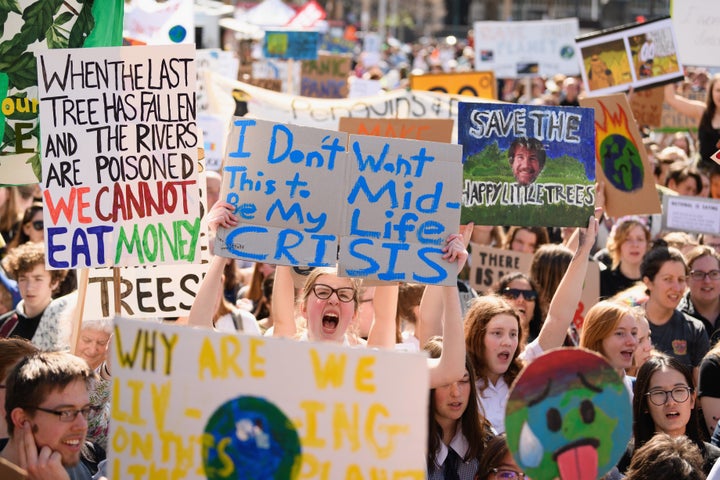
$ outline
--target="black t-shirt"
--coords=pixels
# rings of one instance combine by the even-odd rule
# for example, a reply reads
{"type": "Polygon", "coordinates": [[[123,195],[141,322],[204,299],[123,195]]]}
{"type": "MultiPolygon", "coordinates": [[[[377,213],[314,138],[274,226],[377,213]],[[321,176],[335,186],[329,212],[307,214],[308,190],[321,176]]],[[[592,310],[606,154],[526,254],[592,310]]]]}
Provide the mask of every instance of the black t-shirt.
{"type": "Polygon", "coordinates": [[[698,366],[709,349],[709,340],[702,322],[675,309],[670,319],[665,325],[655,325],[649,320],[652,342],[657,350],[672,356],[691,368],[698,366]]]}
{"type": "Polygon", "coordinates": [[[720,357],[714,355],[710,355],[704,358],[700,366],[699,377],[698,396],[701,397],[706,396],[711,397],[720,398],[720,357]]]}
{"type": "Polygon", "coordinates": [[[705,328],[710,340],[710,345],[713,346],[720,338],[720,315],[711,321],[710,319],[706,318],[697,311],[691,299],[689,290],[681,301],[677,308],[679,310],[701,321],[705,327],[705,328]]]}
{"type": "Polygon", "coordinates": [[[38,315],[34,317],[27,317],[16,310],[12,310],[0,316],[0,331],[5,323],[6,322],[11,320],[13,316],[17,315],[18,319],[18,322],[14,329],[6,337],[20,337],[30,341],[34,336],[42,317],[42,312],[38,315]]]}
{"type": "Polygon", "coordinates": [[[619,267],[615,269],[607,269],[600,272],[600,298],[605,299],[610,297],[636,284],[636,283],[642,279],[631,279],[627,277],[621,272],[619,267]]]}

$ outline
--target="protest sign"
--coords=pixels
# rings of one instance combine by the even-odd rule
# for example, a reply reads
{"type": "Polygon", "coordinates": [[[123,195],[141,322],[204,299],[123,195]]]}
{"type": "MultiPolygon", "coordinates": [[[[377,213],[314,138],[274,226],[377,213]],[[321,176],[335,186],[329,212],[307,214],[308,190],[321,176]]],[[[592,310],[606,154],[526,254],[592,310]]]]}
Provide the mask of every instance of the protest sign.
{"type": "Polygon", "coordinates": [[[636,90],[684,79],[683,67],[678,58],[675,36],[672,23],[669,17],[637,24],[627,25],[592,33],[578,38],[575,45],[578,57],[582,65],[581,74],[587,94],[591,96],[604,95],[627,91],[632,87],[636,90]]]}
{"type": "Polygon", "coordinates": [[[340,273],[353,277],[364,277],[386,281],[399,281],[451,285],[456,285],[457,265],[442,261],[445,238],[452,233],[456,233],[460,222],[460,180],[462,176],[461,149],[459,145],[358,135],[350,135],[348,146],[348,193],[342,197],[347,203],[344,232],[341,240],[338,265],[340,273]]]}
{"type": "Polygon", "coordinates": [[[453,120],[447,119],[373,119],[342,117],[339,122],[339,131],[352,134],[368,135],[395,138],[403,138],[448,143],[452,142],[452,133],[454,124],[453,120]]]}
{"type": "Polygon", "coordinates": [[[714,235],[720,235],[720,200],[707,198],[682,196],[663,195],[663,210],[662,221],[663,229],[688,232],[702,233],[714,235]]]}
{"type": "Polygon", "coordinates": [[[317,60],[307,60],[302,62],[301,95],[309,97],[322,98],[346,98],[348,95],[348,78],[351,67],[351,56],[343,55],[318,55],[317,60]]]}
{"type": "Polygon", "coordinates": [[[138,44],[147,45],[165,45],[185,43],[194,45],[195,39],[194,4],[193,0],[168,0],[161,2],[153,0],[127,0],[124,13],[124,36],[138,44]]]}
{"type": "Polygon", "coordinates": [[[664,90],[662,87],[655,87],[634,92],[628,98],[630,107],[637,125],[641,126],[660,127],[662,123],[663,112],[664,90]]]}
{"type": "Polygon", "coordinates": [[[670,13],[677,36],[678,55],[682,58],[685,64],[690,65],[720,67],[720,20],[715,13],[718,4],[713,0],[683,0],[682,2],[676,1],[670,3],[670,13]]]}
{"type": "Polygon", "coordinates": [[[512,272],[519,272],[529,275],[533,257],[533,254],[497,248],[471,243],[470,246],[471,254],[469,263],[471,267],[471,272],[469,278],[471,286],[478,292],[488,292],[497,282],[503,276],[512,272]]]}
{"type": "Polygon", "coordinates": [[[532,21],[511,21],[507,22],[487,21],[473,23],[475,54],[475,69],[481,71],[493,71],[496,77],[511,78],[534,75],[551,76],[560,73],[568,75],[577,75],[579,71],[578,63],[575,57],[574,43],[579,31],[578,18],[566,18],[568,19],[532,21]]]}
{"type": "Polygon", "coordinates": [[[43,152],[44,217],[47,267],[51,269],[198,262],[197,247],[201,229],[197,175],[198,133],[196,123],[194,45],[180,45],[171,47],[128,47],[66,50],[38,53],[39,96],[43,152]]]}
{"type": "Polygon", "coordinates": [[[473,222],[479,225],[558,226],[585,226],[594,209],[595,149],[593,134],[593,110],[584,108],[572,107],[553,107],[506,104],[470,104],[461,102],[459,106],[458,137],[463,149],[464,173],[462,223],[473,222]]]}
{"type": "Polygon", "coordinates": [[[122,40],[122,0],[109,0],[105,2],[83,2],[76,0],[60,1],[54,8],[48,9],[46,0],[16,0],[0,8],[0,42],[3,46],[0,62],[0,184],[37,184],[41,177],[41,164],[38,143],[39,139],[37,74],[35,52],[50,49],[88,47],[107,45],[119,45],[122,40]]]}
{"type": "Polygon", "coordinates": [[[207,71],[212,71],[227,78],[235,80],[238,76],[239,61],[231,51],[226,51],[219,49],[205,49],[196,51],[196,70],[197,82],[196,99],[198,114],[207,113],[209,108],[209,103],[206,96],[205,75],[207,71]]]}
{"type": "Polygon", "coordinates": [[[235,206],[235,214],[240,222],[236,228],[218,230],[214,253],[248,260],[295,266],[334,266],[338,261],[340,272],[382,280],[445,284],[455,283],[453,266],[441,258],[445,238],[456,230],[459,223],[460,147],[456,145],[366,136],[350,136],[337,132],[241,118],[236,118],[228,142],[221,197],[235,206]],[[340,258],[337,254],[341,235],[340,258]]]}
{"type": "Polygon", "coordinates": [[[491,99],[497,99],[496,88],[496,82],[493,72],[464,72],[460,73],[447,73],[412,75],[410,77],[410,89],[417,90],[434,91],[443,93],[463,95],[491,99]]]}
{"type": "Polygon", "coordinates": [[[605,212],[612,217],[639,214],[651,214],[660,213],[660,204],[652,171],[637,125],[634,120],[625,94],[615,94],[601,97],[581,98],[579,103],[585,107],[595,108],[595,141],[597,164],[596,172],[598,179],[604,181],[605,191],[605,212]]]}
{"type": "Polygon", "coordinates": [[[263,55],[267,58],[278,58],[288,60],[313,60],[317,58],[318,54],[319,32],[315,31],[266,31],[263,43],[263,55]]]}
{"type": "Polygon", "coordinates": [[[510,389],[505,415],[508,448],[521,470],[536,480],[595,478],[601,478],[615,466],[622,456],[632,433],[632,403],[629,391],[622,379],[602,355],[585,349],[573,348],[557,348],[539,357],[522,370],[510,389]]]}
{"type": "Polygon", "coordinates": [[[577,333],[580,333],[588,310],[598,302],[600,295],[600,270],[597,262],[591,260],[588,264],[585,278],[582,289],[581,298],[573,318],[573,325],[577,333]]]}
{"type": "Polygon", "coordinates": [[[350,349],[339,345],[214,332],[208,329],[196,329],[117,318],[113,343],[113,383],[108,472],[113,479],[136,478],[295,478],[318,479],[351,478],[424,478],[429,384],[426,359],[423,355],[364,349],[350,349]]]}

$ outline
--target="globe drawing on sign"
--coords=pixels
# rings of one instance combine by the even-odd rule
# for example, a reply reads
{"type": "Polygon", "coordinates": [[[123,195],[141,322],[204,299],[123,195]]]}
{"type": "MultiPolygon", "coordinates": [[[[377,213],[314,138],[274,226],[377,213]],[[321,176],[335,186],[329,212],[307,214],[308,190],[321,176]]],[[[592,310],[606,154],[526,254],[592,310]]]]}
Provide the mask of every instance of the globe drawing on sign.
{"type": "Polygon", "coordinates": [[[603,139],[600,146],[600,159],[602,170],[609,182],[616,188],[625,192],[630,192],[641,189],[644,177],[644,168],[642,159],[636,147],[631,140],[624,136],[619,134],[611,134],[603,139]]]}
{"type": "Polygon", "coordinates": [[[210,417],[204,430],[202,455],[204,472],[208,480],[233,479],[286,479],[293,480],[298,478],[301,465],[301,446],[298,434],[293,424],[281,410],[272,403],[262,398],[249,396],[242,396],[230,400],[221,405],[210,417]]]}

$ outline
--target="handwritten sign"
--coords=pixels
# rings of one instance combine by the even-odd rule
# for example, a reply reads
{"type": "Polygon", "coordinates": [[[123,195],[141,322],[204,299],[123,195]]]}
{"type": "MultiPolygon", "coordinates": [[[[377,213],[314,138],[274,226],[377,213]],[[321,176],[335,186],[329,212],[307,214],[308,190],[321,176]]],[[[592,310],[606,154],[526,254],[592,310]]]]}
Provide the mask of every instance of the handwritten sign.
{"type": "Polygon", "coordinates": [[[152,0],[128,0],[126,4],[124,14],[124,35],[134,41],[149,45],[164,45],[184,43],[193,44],[195,40],[194,17],[194,3],[186,0],[171,0],[163,2],[159,2],[152,0]]]}
{"type": "Polygon", "coordinates": [[[497,99],[495,77],[493,72],[463,72],[461,73],[446,73],[415,75],[410,75],[410,87],[414,90],[422,90],[484,98],[489,99],[497,99]]]}
{"type": "Polygon", "coordinates": [[[201,230],[197,178],[198,133],[196,123],[194,47],[188,44],[171,47],[135,47],[69,50],[38,53],[42,142],[46,263],[50,269],[198,262],[197,245],[201,230]]]}
{"type": "Polygon", "coordinates": [[[663,229],[720,235],[720,200],[697,197],[663,195],[663,229]]]}
{"type": "Polygon", "coordinates": [[[219,229],[214,253],[249,260],[296,266],[333,266],[338,262],[341,271],[353,276],[361,276],[383,280],[446,284],[454,283],[453,275],[447,273],[453,267],[441,259],[441,247],[446,236],[456,230],[459,220],[460,146],[454,145],[365,136],[347,136],[343,133],[240,118],[236,118],[228,142],[221,196],[234,206],[240,224],[234,229],[219,229]]]}
{"type": "Polygon", "coordinates": [[[482,71],[493,71],[496,76],[502,78],[536,75],[550,76],[560,73],[568,75],[577,75],[579,71],[574,49],[575,39],[579,32],[578,18],[555,20],[498,22],[494,21],[474,22],[475,68],[482,71]]]}
{"type": "Polygon", "coordinates": [[[426,359],[421,355],[396,352],[346,348],[336,345],[289,341],[282,339],[231,334],[117,318],[113,349],[113,389],[108,471],[113,478],[278,478],[324,479],[329,478],[425,478],[425,455],[427,428],[428,386],[426,359]]]}
{"type": "Polygon", "coordinates": [[[471,254],[470,263],[472,271],[469,278],[471,286],[478,292],[487,292],[494,286],[501,277],[509,273],[518,272],[529,274],[533,258],[533,254],[525,253],[502,249],[471,243],[471,254]]]}
{"type": "Polygon", "coordinates": [[[660,213],[660,204],[651,167],[637,125],[633,120],[631,109],[624,93],[598,97],[580,98],[580,104],[585,107],[595,108],[595,141],[597,165],[596,172],[599,179],[604,181],[606,202],[605,211],[609,216],[616,217],[627,215],[660,213]]]}
{"type": "Polygon", "coordinates": [[[661,126],[664,112],[663,109],[664,90],[660,87],[655,87],[638,91],[629,96],[629,102],[636,124],[642,126],[646,126],[657,127],[661,126]]]}
{"type": "Polygon", "coordinates": [[[594,209],[594,186],[595,170],[592,110],[578,107],[549,107],[522,105],[469,103],[460,102],[459,107],[459,142],[463,147],[464,172],[462,224],[471,221],[481,225],[504,225],[511,219],[513,224],[531,226],[584,226],[594,209]]]}
{"type": "Polygon", "coordinates": [[[368,135],[395,138],[403,138],[448,143],[452,142],[452,136],[454,121],[450,119],[395,119],[391,118],[381,119],[373,119],[342,117],[339,122],[339,131],[352,134],[368,135]]]}
{"type": "Polygon", "coordinates": [[[345,98],[348,94],[348,78],[351,67],[351,56],[343,55],[318,55],[317,60],[308,60],[302,62],[301,95],[309,97],[322,98],[345,98]]]}
{"type": "Polygon", "coordinates": [[[581,74],[588,96],[606,95],[626,91],[632,87],[636,89],[659,85],[683,79],[683,68],[678,58],[676,42],[672,21],[668,18],[655,20],[592,33],[578,38],[575,47],[582,65],[581,74]]]}
{"type": "Polygon", "coordinates": [[[319,32],[315,31],[266,31],[263,44],[263,55],[268,58],[275,58],[299,60],[313,60],[317,58],[318,54],[319,32]]]}
{"type": "Polygon", "coordinates": [[[670,2],[670,13],[677,36],[678,42],[678,53],[686,65],[711,66],[716,67],[720,66],[720,60],[718,46],[720,46],[720,21],[714,13],[717,6],[713,0],[684,0],[680,2],[670,2]]]}

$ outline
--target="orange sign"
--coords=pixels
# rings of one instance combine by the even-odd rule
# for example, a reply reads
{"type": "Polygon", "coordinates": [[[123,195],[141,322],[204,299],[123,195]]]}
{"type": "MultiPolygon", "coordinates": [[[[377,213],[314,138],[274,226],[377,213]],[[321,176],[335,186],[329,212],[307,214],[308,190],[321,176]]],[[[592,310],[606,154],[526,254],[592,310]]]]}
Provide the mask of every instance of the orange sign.
{"type": "Polygon", "coordinates": [[[448,143],[452,142],[453,119],[427,119],[359,118],[341,117],[339,123],[339,131],[354,134],[430,141],[448,143]]]}
{"type": "Polygon", "coordinates": [[[410,88],[414,90],[420,90],[462,95],[490,99],[497,99],[496,90],[496,82],[493,72],[463,72],[461,73],[449,73],[414,75],[410,75],[410,88]]]}

